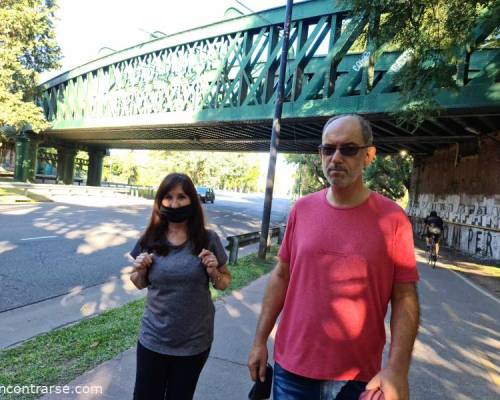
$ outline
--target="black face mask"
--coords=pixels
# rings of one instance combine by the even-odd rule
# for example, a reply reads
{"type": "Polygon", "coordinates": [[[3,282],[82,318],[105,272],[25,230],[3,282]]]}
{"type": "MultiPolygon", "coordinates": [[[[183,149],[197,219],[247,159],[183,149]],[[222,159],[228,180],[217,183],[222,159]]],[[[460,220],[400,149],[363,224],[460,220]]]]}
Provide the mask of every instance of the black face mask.
{"type": "Polygon", "coordinates": [[[177,223],[182,222],[188,219],[192,214],[194,209],[193,204],[189,204],[189,205],[182,207],[175,208],[160,206],[159,212],[162,219],[168,222],[172,222],[177,223]]]}

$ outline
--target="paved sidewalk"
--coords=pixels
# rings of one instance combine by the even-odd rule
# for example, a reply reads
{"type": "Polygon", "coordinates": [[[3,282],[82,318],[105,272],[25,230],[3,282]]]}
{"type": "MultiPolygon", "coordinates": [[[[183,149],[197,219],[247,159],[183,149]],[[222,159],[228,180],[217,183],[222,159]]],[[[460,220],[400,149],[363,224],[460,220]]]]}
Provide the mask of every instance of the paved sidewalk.
{"type": "MultiPolygon", "coordinates": [[[[215,337],[209,359],[202,372],[195,396],[195,400],[218,400],[245,399],[252,385],[247,370],[246,364],[249,350],[251,346],[262,299],[262,294],[267,283],[269,274],[255,281],[240,291],[236,291],[216,302],[215,337]]],[[[45,395],[42,400],[88,400],[92,399],[119,400],[131,399],[135,377],[135,349],[130,349],[117,357],[80,376],[69,384],[72,389],[78,386],[102,386],[102,394],[98,395],[85,394],[75,395],[45,395]]],[[[272,340],[269,340],[269,347],[272,352],[272,340]]]]}

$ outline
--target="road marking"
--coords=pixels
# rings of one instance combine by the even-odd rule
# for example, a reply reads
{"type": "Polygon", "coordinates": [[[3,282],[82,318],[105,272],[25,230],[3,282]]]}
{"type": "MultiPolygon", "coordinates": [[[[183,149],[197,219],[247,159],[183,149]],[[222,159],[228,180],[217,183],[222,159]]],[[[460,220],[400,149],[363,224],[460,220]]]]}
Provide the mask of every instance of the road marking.
{"type": "Polygon", "coordinates": [[[488,297],[493,300],[499,304],[500,304],[500,300],[480,287],[472,282],[468,279],[464,277],[461,274],[451,269],[449,270],[458,276],[458,277],[471,286],[484,295],[488,297]]]}
{"type": "Polygon", "coordinates": [[[26,238],[20,239],[21,241],[38,240],[45,239],[56,238],[59,236],[41,236],[43,237],[38,237],[26,238]]]}
{"type": "Polygon", "coordinates": [[[439,291],[427,281],[423,279],[422,278],[421,282],[426,285],[429,289],[429,290],[437,293],[439,291]]]}
{"type": "Polygon", "coordinates": [[[447,303],[442,303],[442,307],[443,307],[450,317],[450,318],[456,322],[460,322],[461,321],[457,314],[455,313],[447,303]]]}

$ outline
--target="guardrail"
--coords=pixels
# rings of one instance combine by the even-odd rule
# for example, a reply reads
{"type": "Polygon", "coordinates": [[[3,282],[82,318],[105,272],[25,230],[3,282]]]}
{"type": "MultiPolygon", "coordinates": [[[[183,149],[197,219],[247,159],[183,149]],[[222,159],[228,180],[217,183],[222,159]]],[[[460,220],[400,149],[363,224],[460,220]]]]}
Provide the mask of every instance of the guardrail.
{"type": "MultiPolygon", "coordinates": [[[[261,233],[260,231],[256,231],[238,235],[230,236],[226,237],[228,244],[225,248],[230,252],[229,259],[229,264],[233,265],[237,263],[239,248],[251,244],[260,242],[261,233]]],[[[285,230],[285,225],[282,226],[274,227],[269,230],[269,240],[274,237],[278,237],[278,244],[281,244],[285,230]]]]}
{"type": "Polygon", "coordinates": [[[101,182],[101,186],[105,187],[103,186],[114,188],[121,188],[129,190],[129,195],[137,197],[140,197],[148,199],[154,199],[156,194],[156,188],[151,186],[147,186],[131,185],[118,183],[108,182],[101,182]]]}
{"type": "Polygon", "coordinates": [[[0,182],[0,187],[18,189],[24,192],[31,191],[38,194],[69,195],[80,195],[84,194],[103,195],[108,195],[112,196],[117,194],[128,195],[129,191],[128,189],[87,186],[73,185],[31,183],[19,182],[0,182]]]}

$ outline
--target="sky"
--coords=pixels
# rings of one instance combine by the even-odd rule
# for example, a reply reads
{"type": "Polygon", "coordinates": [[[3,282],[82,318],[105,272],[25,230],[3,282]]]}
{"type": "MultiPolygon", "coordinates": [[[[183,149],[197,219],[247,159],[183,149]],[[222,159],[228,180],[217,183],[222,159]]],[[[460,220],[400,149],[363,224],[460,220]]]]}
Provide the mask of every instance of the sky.
{"type": "MultiPolygon", "coordinates": [[[[171,34],[210,24],[224,19],[224,12],[231,7],[236,8],[244,14],[285,5],[287,0],[139,0],[58,0],[59,8],[56,14],[55,28],[57,40],[62,52],[61,69],[43,73],[41,77],[42,82],[71,69],[108,54],[113,50],[121,50],[149,40],[151,33],[157,31],[167,34],[171,34]]],[[[294,168],[286,164],[281,154],[278,157],[275,193],[283,196],[290,187],[294,168]]],[[[261,153],[255,155],[259,160],[264,180],[267,173],[268,154],[261,153]]],[[[145,162],[147,152],[137,151],[137,162],[145,162]]],[[[295,0],[295,4],[301,0],[295,0]]]]}
{"type": "MultiPolygon", "coordinates": [[[[86,63],[109,53],[107,49],[120,50],[149,40],[150,33],[157,31],[170,34],[213,23],[224,19],[224,13],[229,7],[233,7],[248,15],[251,11],[257,11],[286,5],[286,0],[146,0],[58,0],[59,8],[56,14],[57,19],[55,24],[57,40],[62,50],[62,69],[43,74],[42,81],[67,70],[86,63]]],[[[301,0],[295,0],[295,4],[301,0]]]]}

